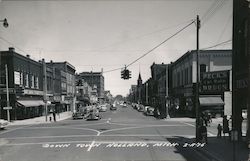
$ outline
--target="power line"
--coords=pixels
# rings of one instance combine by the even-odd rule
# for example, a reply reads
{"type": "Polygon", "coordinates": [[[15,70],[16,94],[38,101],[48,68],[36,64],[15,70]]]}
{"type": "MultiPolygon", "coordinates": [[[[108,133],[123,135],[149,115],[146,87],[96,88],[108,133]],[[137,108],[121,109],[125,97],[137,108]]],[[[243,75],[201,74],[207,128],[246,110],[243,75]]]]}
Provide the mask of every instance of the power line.
{"type": "Polygon", "coordinates": [[[204,15],[202,20],[204,21],[202,21],[204,25],[206,22],[207,21],[219,10],[219,9],[223,7],[223,6],[226,1],[227,0],[219,0],[221,1],[217,1],[217,3],[211,6],[210,10],[205,14],[205,17],[204,15]]]}
{"type": "Polygon", "coordinates": [[[153,51],[166,42],[178,34],[191,25],[196,21],[194,19],[193,21],[184,27],[174,34],[159,44],[144,54],[126,66],[128,67],[136,62],[147,55],[153,51]]]}
{"type": "Polygon", "coordinates": [[[205,50],[216,47],[227,44],[228,43],[232,42],[232,39],[225,41],[212,46],[200,49],[201,50],[205,50]]]}
{"type": "MultiPolygon", "coordinates": [[[[141,56],[135,60],[131,62],[131,63],[126,66],[127,67],[131,66],[133,64],[147,55],[159,47],[163,44],[167,42],[169,40],[178,34],[191,25],[196,21],[194,20],[192,20],[192,22],[185,26],[174,34],[160,43],[160,44],[157,45],[153,48],[141,56]]],[[[111,72],[123,69],[123,67],[115,69],[111,70],[105,71],[103,73],[111,72]]]]}
{"type": "Polygon", "coordinates": [[[224,26],[224,27],[221,34],[220,35],[218,39],[217,43],[219,43],[225,32],[230,21],[231,19],[232,21],[232,14],[231,14],[228,19],[224,26]]]}
{"type": "Polygon", "coordinates": [[[13,43],[2,37],[0,37],[0,39],[11,45],[13,47],[23,52],[24,53],[29,55],[29,54],[20,48],[18,47],[13,43]]]}

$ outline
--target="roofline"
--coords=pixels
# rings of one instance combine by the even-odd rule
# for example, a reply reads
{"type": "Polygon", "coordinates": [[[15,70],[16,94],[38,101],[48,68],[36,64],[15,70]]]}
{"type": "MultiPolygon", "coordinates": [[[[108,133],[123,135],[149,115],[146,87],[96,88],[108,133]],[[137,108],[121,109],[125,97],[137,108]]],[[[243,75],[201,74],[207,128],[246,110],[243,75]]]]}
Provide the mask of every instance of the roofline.
{"type": "MultiPolygon", "coordinates": [[[[190,50],[188,51],[172,63],[172,67],[173,66],[186,57],[192,54],[196,53],[197,50],[190,50]]],[[[230,49],[225,49],[221,50],[199,50],[200,53],[208,53],[223,52],[228,52],[233,50],[230,49]]]]}

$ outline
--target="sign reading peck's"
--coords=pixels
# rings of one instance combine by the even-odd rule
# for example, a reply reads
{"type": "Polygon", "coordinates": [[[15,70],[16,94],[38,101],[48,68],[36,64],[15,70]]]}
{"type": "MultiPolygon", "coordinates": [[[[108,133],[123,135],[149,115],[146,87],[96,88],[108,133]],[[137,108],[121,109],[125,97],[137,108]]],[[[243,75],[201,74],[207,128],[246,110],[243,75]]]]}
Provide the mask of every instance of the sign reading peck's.
{"type": "Polygon", "coordinates": [[[229,87],[230,81],[229,82],[230,77],[230,73],[229,70],[224,70],[226,71],[219,71],[209,72],[205,72],[201,74],[201,91],[204,92],[219,92],[230,91],[229,87]]]}

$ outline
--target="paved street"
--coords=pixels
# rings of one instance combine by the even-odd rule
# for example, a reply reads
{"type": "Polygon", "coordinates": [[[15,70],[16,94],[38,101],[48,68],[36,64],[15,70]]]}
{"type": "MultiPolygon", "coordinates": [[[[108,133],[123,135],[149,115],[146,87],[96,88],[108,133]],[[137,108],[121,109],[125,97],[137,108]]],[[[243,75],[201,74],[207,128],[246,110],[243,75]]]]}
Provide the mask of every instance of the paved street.
{"type": "MultiPolygon", "coordinates": [[[[74,120],[70,119],[49,124],[42,124],[18,126],[11,126],[6,130],[2,130],[0,134],[0,161],[34,161],[34,157],[36,161],[52,160],[55,161],[66,161],[70,160],[74,161],[97,160],[107,161],[118,160],[139,160],[143,161],[152,160],[176,160],[180,161],[189,160],[205,160],[204,156],[200,154],[198,149],[207,145],[197,144],[192,144],[191,138],[195,137],[195,129],[193,123],[182,119],[158,120],[153,117],[146,116],[130,107],[120,107],[115,111],[101,112],[102,119],[97,121],[74,120]]],[[[216,128],[210,128],[208,136],[215,136],[216,132],[216,128]]]]}

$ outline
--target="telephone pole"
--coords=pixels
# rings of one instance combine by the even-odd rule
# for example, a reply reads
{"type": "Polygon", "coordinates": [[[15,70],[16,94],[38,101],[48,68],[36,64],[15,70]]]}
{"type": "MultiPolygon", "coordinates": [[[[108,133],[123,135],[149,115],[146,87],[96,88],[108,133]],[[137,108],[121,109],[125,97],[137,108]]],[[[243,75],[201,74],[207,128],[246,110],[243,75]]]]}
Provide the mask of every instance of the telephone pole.
{"type": "Polygon", "coordinates": [[[196,140],[197,142],[200,141],[199,135],[200,119],[199,101],[199,36],[200,22],[199,15],[197,15],[196,25],[197,29],[196,27],[197,31],[196,29],[197,35],[197,43],[196,60],[196,82],[195,99],[196,115],[196,140]]]}
{"type": "Polygon", "coordinates": [[[10,110],[9,112],[10,108],[9,110],[10,105],[9,98],[9,94],[8,79],[8,68],[7,64],[5,64],[5,68],[6,78],[6,89],[7,103],[7,119],[9,123],[10,121],[10,110]]]}
{"type": "Polygon", "coordinates": [[[47,97],[47,75],[46,68],[46,64],[44,59],[42,59],[43,70],[43,74],[44,78],[43,85],[44,98],[45,106],[45,119],[46,123],[48,119],[48,113],[47,100],[48,102],[47,97]]]}

